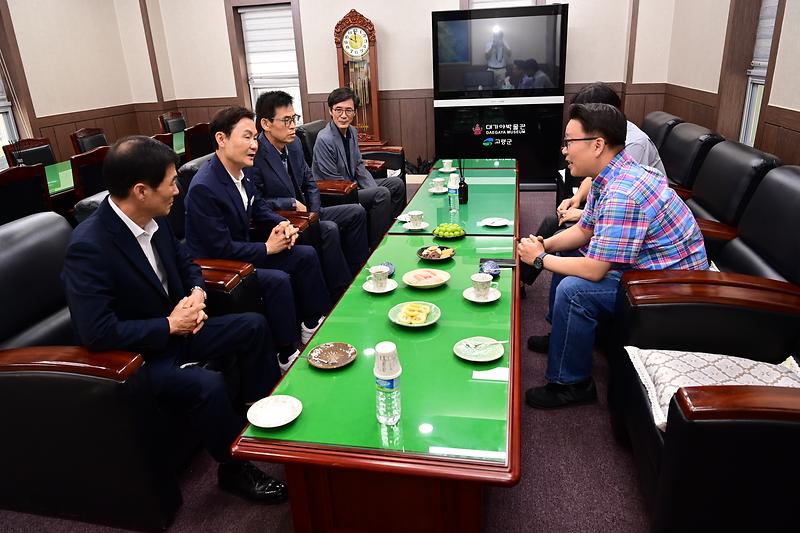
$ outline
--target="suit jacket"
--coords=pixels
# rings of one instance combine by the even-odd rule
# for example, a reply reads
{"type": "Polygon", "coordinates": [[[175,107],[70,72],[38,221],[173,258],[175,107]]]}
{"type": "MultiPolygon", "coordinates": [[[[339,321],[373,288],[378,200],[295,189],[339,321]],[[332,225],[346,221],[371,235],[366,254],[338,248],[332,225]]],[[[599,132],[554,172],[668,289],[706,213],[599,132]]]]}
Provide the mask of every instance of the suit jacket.
{"type": "Polygon", "coordinates": [[[247,210],[243,204],[242,199],[230,175],[215,154],[195,175],[189,187],[185,201],[186,211],[186,242],[190,253],[195,257],[200,257],[239,260],[252,263],[257,266],[266,259],[266,249],[263,242],[250,242],[249,233],[252,222],[266,224],[270,229],[285,219],[271,210],[250,179],[246,175],[243,181],[247,197],[247,210]]]}
{"type": "Polygon", "coordinates": [[[357,132],[353,125],[349,126],[349,140],[346,147],[344,140],[334,122],[329,122],[327,126],[318,133],[314,148],[312,163],[312,173],[316,180],[344,179],[357,182],[360,189],[375,188],[377,184],[374,178],[366,169],[358,147],[357,132]],[[349,150],[351,164],[349,166],[345,150],[349,150]]]}
{"type": "Polygon", "coordinates": [[[166,218],[156,218],[159,228],[154,234],[151,242],[167,275],[167,293],[130,230],[113,210],[107,197],[96,212],[74,230],[66,255],[62,277],[74,327],[81,343],[94,351],[118,349],[140,352],[146,357],[166,353],[182,338],[170,336],[167,318],[180,299],[188,294],[194,286],[204,287],[201,271],[175,237],[166,218]]]}
{"type": "Polygon", "coordinates": [[[319,212],[321,207],[320,194],[311,171],[304,158],[301,141],[297,138],[286,147],[289,165],[292,170],[293,177],[284,166],[277,150],[262,133],[259,137],[259,147],[253,167],[245,170],[245,175],[249,176],[270,207],[276,210],[293,210],[295,200],[299,200],[304,203],[310,212],[319,212]],[[302,194],[302,198],[296,198],[295,183],[302,194]]]}

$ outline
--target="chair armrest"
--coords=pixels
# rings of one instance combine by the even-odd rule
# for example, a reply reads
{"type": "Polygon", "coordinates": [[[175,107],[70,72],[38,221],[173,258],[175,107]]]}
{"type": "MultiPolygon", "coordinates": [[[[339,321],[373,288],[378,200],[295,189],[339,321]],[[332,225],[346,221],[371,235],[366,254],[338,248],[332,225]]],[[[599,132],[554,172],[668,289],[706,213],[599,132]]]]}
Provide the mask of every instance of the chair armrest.
{"type": "Polygon", "coordinates": [[[386,178],[388,174],[386,162],[381,160],[365,159],[364,161],[365,167],[370,174],[376,179],[382,179],[386,178]]]}
{"type": "Polygon", "coordinates": [[[313,224],[318,223],[319,219],[319,214],[315,212],[310,212],[288,211],[281,210],[276,212],[278,215],[282,216],[288,220],[302,232],[309,228],[313,224]]]}
{"type": "Polygon", "coordinates": [[[738,236],[738,232],[737,228],[720,222],[702,219],[695,220],[705,239],[708,240],[712,239],[722,241],[730,241],[738,236]]]}
{"type": "Polygon", "coordinates": [[[124,382],[140,368],[144,361],[141,355],[137,353],[122,351],[90,352],[86,347],[66,346],[42,346],[11,349],[0,351],[0,372],[57,372],[98,377],[124,382]]]}
{"type": "Polygon", "coordinates": [[[683,387],[678,390],[675,397],[678,406],[687,420],[763,420],[800,422],[800,388],[738,385],[736,386],[717,386],[683,387]]]}
{"type": "Polygon", "coordinates": [[[630,306],[671,304],[678,303],[695,304],[699,303],[723,305],[800,315],[800,287],[793,284],[744,274],[706,271],[672,270],[662,271],[631,271],[624,274],[619,287],[626,292],[630,306]]]}
{"type": "Polygon", "coordinates": [[[615,346],[620,347],[631,345],[646,348],[694,351],[725,354],[771,362],[781,362],[800,345],[800,287],[789,283],[740,274],[705,271],[674,271],[626,272],[621,280],[613,323],[615,346]]]}
{"type": "Polygon", "coordinates": [[[250,263],[232,260],[203,258],[194,260],[201,268],[203,277],[207,288],[211,291],[226,293],[230,293],[247,276],[254,272],[254,266],[250,263]]]}
{"type": "Polygon", "coordinates": [[[693,197],[693,191],[684,187],[673,183],[669,183],[670,188],[672,188],[681,199],[685,201],[693,197]]]}
{"type": "Polygon", "coordinates": [[[316,183],[320,193],[329,194],[338,194],[345,195],[350,193],[358,188],[357,182],[346,180],[318,180],[316,183]]]}

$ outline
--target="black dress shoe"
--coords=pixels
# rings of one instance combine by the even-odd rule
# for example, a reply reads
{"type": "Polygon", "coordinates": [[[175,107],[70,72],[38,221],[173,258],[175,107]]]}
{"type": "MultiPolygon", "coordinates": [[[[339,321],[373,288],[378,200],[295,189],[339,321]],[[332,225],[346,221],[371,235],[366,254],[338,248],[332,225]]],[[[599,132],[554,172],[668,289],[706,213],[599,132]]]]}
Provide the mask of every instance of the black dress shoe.
{"type": "Polygon", "coordinates": [[[541,353],[548,353],[549,347],[550,338],[550,334],[542,336],[531,336],[528,338],[527,345],[530,350],[541,353]]]}
{"type": "Polygon", "coordinates": [[[549,383],[544,386],[531,388],[526,391],[526,403],[532,407],[542,409],[551,409],[574,405],[592,403],[597,400],[597,393],[595,383],[590,377],[588,380],[580,383],[566,385],[554,383],[549,383]]]}
{"type": "Polygon", "coordinates": [[[219,463],[218,470],[218,484],[224,490],[250,500],[270,504],[279,504],[288,500],[288,492],[285,484],[267,475],[250,462],[219,463]]]}

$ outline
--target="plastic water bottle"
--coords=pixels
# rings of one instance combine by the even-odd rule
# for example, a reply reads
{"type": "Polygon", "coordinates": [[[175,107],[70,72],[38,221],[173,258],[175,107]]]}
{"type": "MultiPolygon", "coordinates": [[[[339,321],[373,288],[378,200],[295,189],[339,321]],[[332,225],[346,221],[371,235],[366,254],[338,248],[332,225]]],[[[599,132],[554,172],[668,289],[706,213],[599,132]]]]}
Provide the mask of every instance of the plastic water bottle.
{"type": "Polygon", "coordinates": [[[451,216],[459,212],[459,179],[458,174],[454,173],[450,175],[448,183],[448,203],[451,216]]]}
{"type": "Polygon", "coordinates": [[[396,425],[400,419],[401,413],[400,382],[399,378],[402,371],[397,354],[396,345],[388,340],[377,344],[375,348],[375,360],[374,375],[376,379],[376,417],[381,424],[390,425],[396,425]]]}

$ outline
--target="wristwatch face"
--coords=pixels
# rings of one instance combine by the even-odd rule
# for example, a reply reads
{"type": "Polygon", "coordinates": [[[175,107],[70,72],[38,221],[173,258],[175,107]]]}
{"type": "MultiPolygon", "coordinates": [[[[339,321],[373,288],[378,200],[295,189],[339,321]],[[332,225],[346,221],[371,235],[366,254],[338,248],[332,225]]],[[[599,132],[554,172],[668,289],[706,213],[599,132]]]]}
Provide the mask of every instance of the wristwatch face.
{"type": "Polygon", "coordinates": [[[365,55],[369,49],[368,37],[366,31],[359,27],[351,27],[345,31],[342,40],[342,48],[347,55],[354,58],[359,58],[365,55]]]}
{"type": "Polygon", "coordinates": [[[535,269],[539,270],[543,269],[543,259],[545,254],[541,254],[534,259],[533,265],[535,269]]]}

